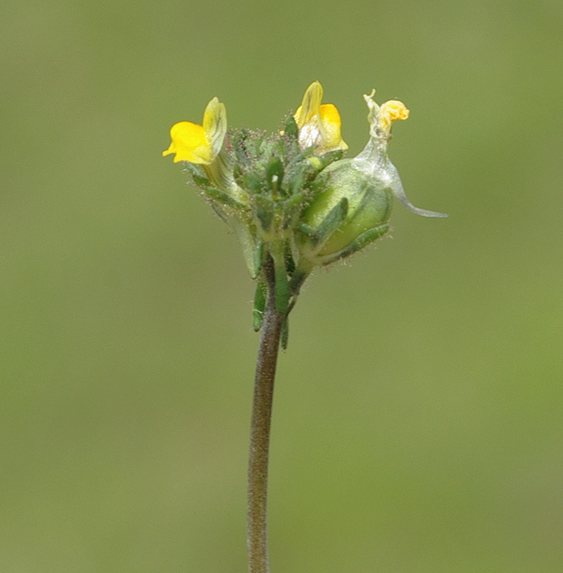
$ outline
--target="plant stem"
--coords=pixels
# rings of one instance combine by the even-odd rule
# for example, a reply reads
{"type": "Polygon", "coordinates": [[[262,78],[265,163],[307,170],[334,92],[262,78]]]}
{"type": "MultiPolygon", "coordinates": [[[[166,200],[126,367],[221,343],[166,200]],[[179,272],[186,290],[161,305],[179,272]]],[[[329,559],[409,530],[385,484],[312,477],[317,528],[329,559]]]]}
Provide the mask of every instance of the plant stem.
{"type": "Polygon", "coordinates": [[[284,317],[276,308],[275,291],[275,276],[273,262],[269,256],[264,266],[264,273],[267,286],[267,295],[256,367],[250,439],[248,474],[247,545],[250,573],[269,573],[269,566],[267,539],[267,486],[270,431],[274,384],[281,331],[284,317]]]}

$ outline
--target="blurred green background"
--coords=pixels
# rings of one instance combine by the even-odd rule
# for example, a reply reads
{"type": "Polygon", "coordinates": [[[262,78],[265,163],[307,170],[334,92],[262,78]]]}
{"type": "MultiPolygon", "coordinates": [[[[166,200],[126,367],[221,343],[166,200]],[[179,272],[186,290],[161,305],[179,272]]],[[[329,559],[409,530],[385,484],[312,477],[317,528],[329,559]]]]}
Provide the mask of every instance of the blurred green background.
{"type": "Polygon", "coordinates": [[[230,125],[276,129],[313,79],[323,81],[326,101],[338,103],[351,153],[358,153],[368,136],[363,94],[376,86],[379,101],[400,97],[411,110],[411,120],[396,126],[390,154],[415,205],[450,213],[447,221],[421,219],[396,206],[393,236],[344,265],[318,274],[307,284],[293,318],[290,348],[281,358],[274,413],[270,493],[271,555],[274,572],[339,573],[551,573],[563,568],[563,317],[561,123],[563,6],[560,1],[457,1],[252,2],[5,0],[0,10],[1,118],[0,263],[1,267],[0,570],[4,573],[237,573],[245,571],[245,473],[254,359],[258,341],[249,324],[253,289],[234,238],[186,182],[179,166],[161,158],[173,121],[200,120],[206,102],[216,94],[227,104],[230,125]]]}

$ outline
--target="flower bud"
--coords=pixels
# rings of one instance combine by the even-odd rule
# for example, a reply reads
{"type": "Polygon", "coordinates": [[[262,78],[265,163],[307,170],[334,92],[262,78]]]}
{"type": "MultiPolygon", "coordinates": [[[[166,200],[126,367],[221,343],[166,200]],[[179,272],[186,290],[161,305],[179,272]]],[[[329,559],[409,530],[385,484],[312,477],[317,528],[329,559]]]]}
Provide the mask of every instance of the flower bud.
{"type": "Polygon", "coordinates": [[[389,227],[387,222],[391,214],[392,202],[392,192],[384,183],[356,168],[351,160],[341,160],[332,164],[321,173],[315,182],[316,195],[314,200],[303,213],[297,239],[299,266],[314,266],[330,264],[336,260],[347,257],[387,232],[389,227]]]}
{"type": "Polygon", "coordinates": [[[369,243],[385,234],[389,228],[388,222],[393,200],[391,190],[377,180],[356,168],[351,160],[342,160],[334,163],[322,172],[315,182],[316,197],[302,215],[296,242],[300,267],[306,269],[321,265],[326,265],[355,253],[369,243]]]}

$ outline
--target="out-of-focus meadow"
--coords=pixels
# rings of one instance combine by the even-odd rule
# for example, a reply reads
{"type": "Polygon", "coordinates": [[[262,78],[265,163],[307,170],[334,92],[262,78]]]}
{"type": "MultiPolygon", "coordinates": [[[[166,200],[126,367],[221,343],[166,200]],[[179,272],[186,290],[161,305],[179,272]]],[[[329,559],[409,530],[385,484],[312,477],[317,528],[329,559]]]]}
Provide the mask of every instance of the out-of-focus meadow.
{"type": "Polygon", "coordinates": [[[379,101],[400,97],[412,111],[410,120],[395,126],[391,156],[415,205],[450,213],[448,221],[421,219],[396,206],[392,236],[347,264],[316,275],[306,287],[293,316],[290,348],[281,358],[274,413],[270,495],[272,567],[275,572],[498,573],[548,573],[561,571],[563,560],[563,200],[561,107],[563,84],[561,70],[563,9],[560,1],[367,2],[252,2],[5,0],[1,9],[0,300],[1,372],[0,393],[0,570],[5,573],[233,573],[245,571],[245,476],[250,402],[257,337],[250,328],[252,286],[235,240],[185,180],[180,167],[161,157],[173,121],[200,120],[205,103],[216,94],[226,103],[231,125],[276,129],[313,79],[323,81],[326,101],[338,104],[351,154],[359,152],[368,135],[363,94],[377,87],[379,101]]]}

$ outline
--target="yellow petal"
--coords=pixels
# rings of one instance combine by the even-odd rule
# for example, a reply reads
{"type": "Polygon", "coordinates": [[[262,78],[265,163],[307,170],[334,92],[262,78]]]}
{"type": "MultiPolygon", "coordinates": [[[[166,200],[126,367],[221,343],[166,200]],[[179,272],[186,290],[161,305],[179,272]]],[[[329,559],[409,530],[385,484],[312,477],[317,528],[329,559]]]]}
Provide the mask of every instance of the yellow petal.
{"type": "Polygon", "coordinates": [[[171,143],[168,149],[163,151],[162,154],[163,157],[167,156],[176,152],[174,143],[171,143]]]}
{"type": "Polygon", "coordinates": [[[163,156],[175,153],[174,162],[186,161],[198,164],[209,164],[213,159],[212,149],[203,126],[190,122],[180,122],[173,125],[170,132],[172,142],[168,149],[163,152],[163,156]]]}
{"type": "Polygon", "coordinates": [[[332,104],[324,104],[320,106],[320,113],[321,129],[323,136],[323,145],[325,148],[346,150],[348,147],[341,137],[341,118],[338,110],[336,106],[332,104]]]}

